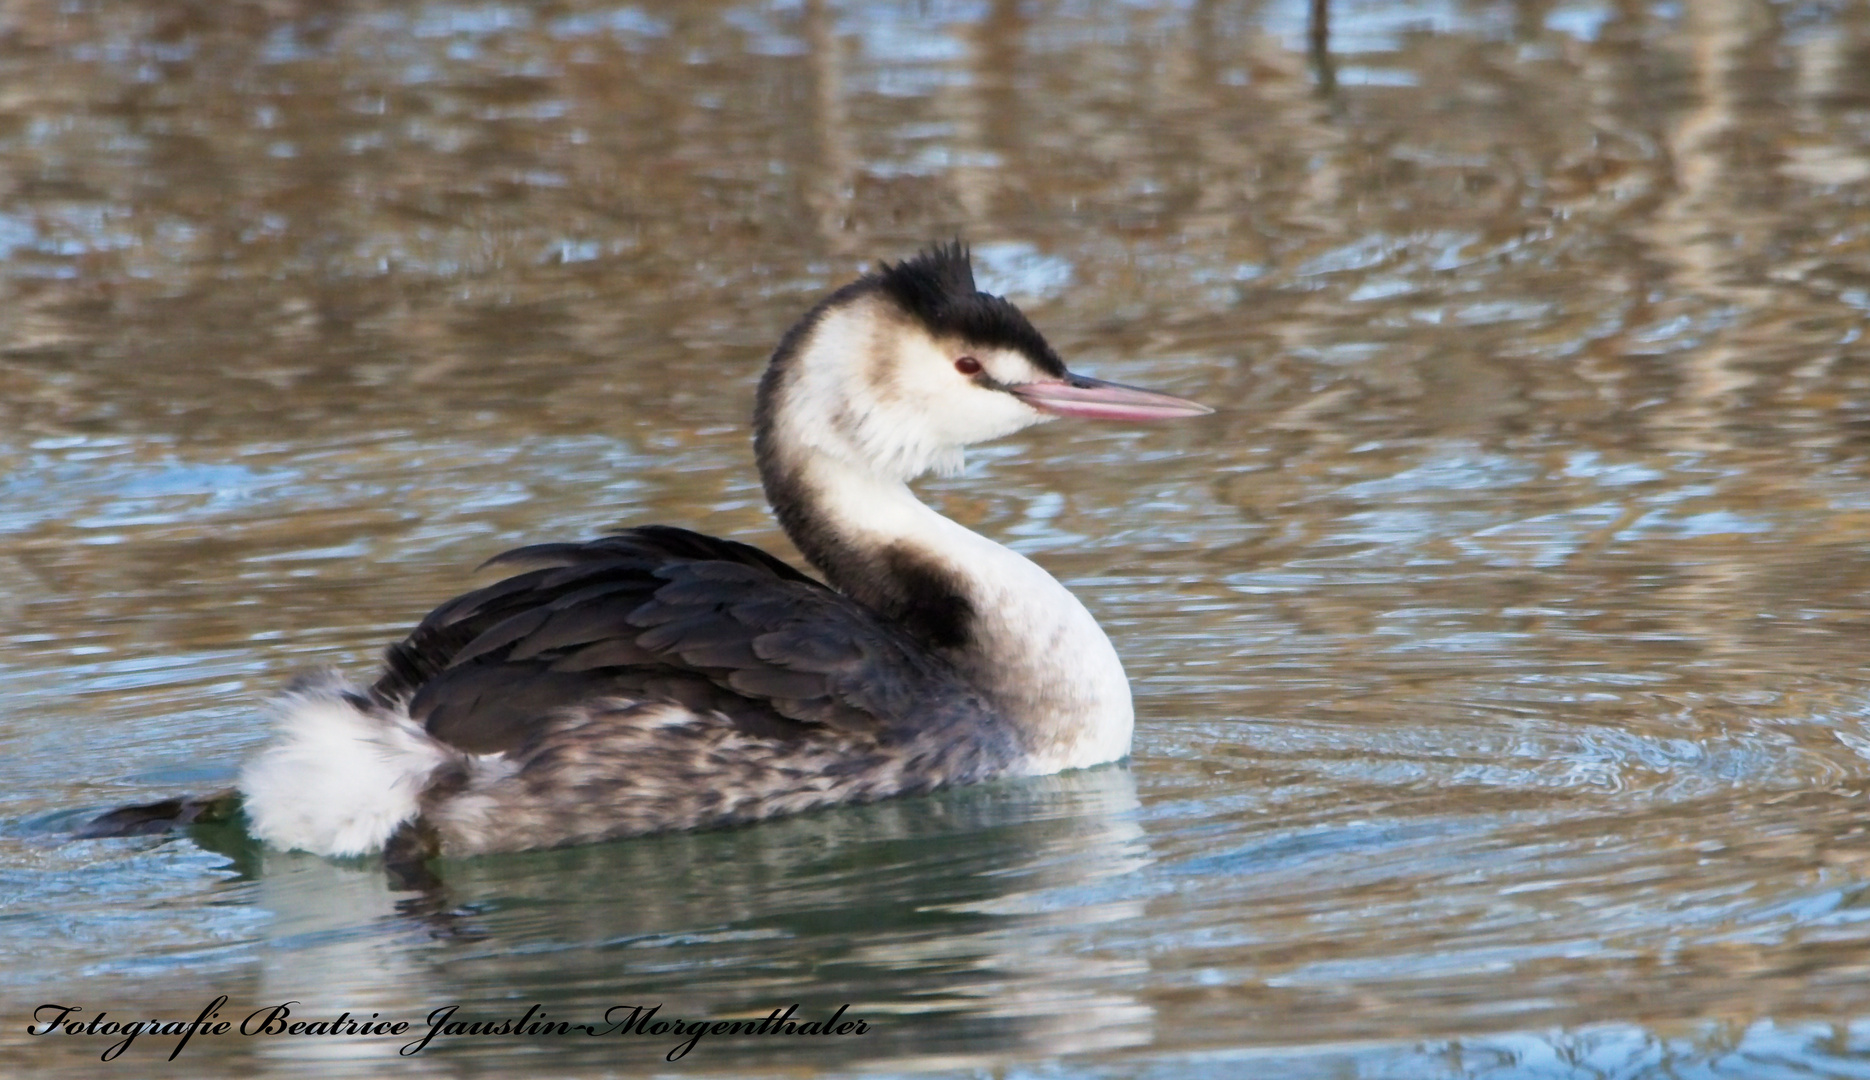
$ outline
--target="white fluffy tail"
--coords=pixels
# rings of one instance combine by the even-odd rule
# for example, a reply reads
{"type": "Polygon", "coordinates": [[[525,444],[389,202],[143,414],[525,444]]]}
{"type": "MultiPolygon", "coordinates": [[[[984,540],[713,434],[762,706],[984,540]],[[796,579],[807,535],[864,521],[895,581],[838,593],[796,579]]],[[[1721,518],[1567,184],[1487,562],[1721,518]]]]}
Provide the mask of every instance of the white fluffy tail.
{"type": "Polygon", "coordinates": [[[421,795],[434,771],[454,755],[404,714],[387,715],[358,708],[333,679],[287,692],[275,702],[279,738],[244,766],[238,782],[252,834],[272,846],[330,856],[362,855],[379,851],[397,827],[417,815],[421,795]]]}

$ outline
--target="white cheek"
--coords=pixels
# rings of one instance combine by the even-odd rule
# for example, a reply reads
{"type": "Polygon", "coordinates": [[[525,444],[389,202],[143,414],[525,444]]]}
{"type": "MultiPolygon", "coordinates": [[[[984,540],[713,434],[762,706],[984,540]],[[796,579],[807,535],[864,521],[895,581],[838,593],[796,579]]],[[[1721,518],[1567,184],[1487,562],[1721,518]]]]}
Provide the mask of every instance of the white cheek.
{"type": "Polygon", "coordinates": [[[971,392],[966,395],[965,408],[952,417],[951,431],[957,441],[968,443],[985,441],[1009,435],[1048,418],[1005,391],[971,387],[971,392]]]}
{"type": "MultiPolygon", "coordinates": [[[[1051,415],[1039,411],[1005,390],[990,390],[975,387],[984,400],[980,404],[978,421],[983,429],[975,441],[1002,437],[1036,424],[1054,419],[1051,415]]],[[[981,358],[988,375],[1003,386],[1020,384],[1044,377],[1023,355],[996,351],[981,358]]]]}
{"type": "MultiPolygon", "coordinates": [[[[877,326],[862,310],[830,313],[815,331],[807,356],[802,356],[781,422],[787,443],[865,466],[904,481],[931,470],[949,475],[960,470],[963,446],[1004,436],[1048,418],[1006,392],[981,387],[954,366],[961,353],[913,332],[879,341],[877,326]]],[[[974,354],[992,378],[1010,384],[1036,377],[1023,357],[996,349],[974,354]]]]}
{"type": "MultiPolygon", "coordinates": [[[[954,447],[1004,436],[1036,422],[1041,415],[1006,392],[981,387],[953,366],[958,356],[952,356],[932,342],[916,342],[899,368],[900,388],[895,403],[911,424],[938,442],[954,447]]],[[[988,366],[990,373],[1004,364],[988,366]]]]}
{"type": "MultiPolygon", "coordinates": [[[[1007,391],[983,387],[953,367],[954,358],[947,358],[946,370],[928,369],[947,376],[945,392],[932,394],[929,400],[940,405],[939,421],[944,436],[959,444],[970,444],[999,438],[1052,418],[1026,404],[1007,391]]],[[[972,354],[982,365],[988,377],[1004,386],[1030,381],[1040,376],[1023,356],[998,350],[985,350],[972,354]]]]}
{"type": "Polygon", "coordinates": [[[953,367],[956,358],[932,341],[917,336],[906,343],[893,374],[898,383],[905,404],[925,408],[941,400],[954,398],[959,389],[968,385],[967,377],[953,367]]]}

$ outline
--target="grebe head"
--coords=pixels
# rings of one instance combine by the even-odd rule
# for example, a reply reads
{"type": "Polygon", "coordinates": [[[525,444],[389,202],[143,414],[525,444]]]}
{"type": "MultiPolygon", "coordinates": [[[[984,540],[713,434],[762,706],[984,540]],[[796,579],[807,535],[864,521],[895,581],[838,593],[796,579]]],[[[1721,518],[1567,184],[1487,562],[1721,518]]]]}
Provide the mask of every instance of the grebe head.
{"type": "Polygon", "coordinates": [[[808,451],[900,481],[931,471],[958,472],[965,446],[997,438],[1058,416],[1140,420],[1199,415],[1212,410],[1187,400],[1073,374],[1015,304],[977,290],[966,250],[959,243],[937,247],[866,276],[830,295],[784,337],[761,386],[756,428],[763,466],[808,451]]]}

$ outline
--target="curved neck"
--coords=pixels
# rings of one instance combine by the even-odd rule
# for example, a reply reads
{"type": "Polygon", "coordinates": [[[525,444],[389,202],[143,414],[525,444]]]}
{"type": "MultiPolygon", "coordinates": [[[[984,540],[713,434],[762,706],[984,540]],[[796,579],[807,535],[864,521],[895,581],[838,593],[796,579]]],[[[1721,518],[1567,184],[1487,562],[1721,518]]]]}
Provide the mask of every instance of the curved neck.
{"type": "Polygon", "coordinates": [[[835,587],[895,622],[961,669],[1017,730],[1035,773],[1112,761],[1128,754],[1133,720],[1129,688],[1114,647],[1079,600],[1032,561],[949,520],[918,500],[905,483],[825,453],[776,446],[783,425],[766,423],[757,438],[763,483],[780,523],[798,547],[835,587]]]}
{"type": "Polygon", "coordinates": [[[833,586],[905,628],[931,648],[962,652],[978,645],[980,614],[969,578],[980,572],[979,558],[999,561],[994,553],[1026,561],[949,520],[918,500],[905,484],[820,455],[800,455],[804,460],[784,461],[762,456],[762,481],[777,518],[792,541],[833,586]]]}

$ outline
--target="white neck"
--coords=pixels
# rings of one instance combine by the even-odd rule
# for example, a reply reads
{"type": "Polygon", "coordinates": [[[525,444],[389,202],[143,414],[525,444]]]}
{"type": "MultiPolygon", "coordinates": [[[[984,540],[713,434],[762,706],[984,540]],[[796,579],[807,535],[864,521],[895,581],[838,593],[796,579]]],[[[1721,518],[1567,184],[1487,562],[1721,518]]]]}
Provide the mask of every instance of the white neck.
{"type": "Polygon", "coordinates": [[[1128,754],[1134,724],[1129,686],[1114,647],[1081,602],[1042,568],[1020,555],[949,520],[919,501],[903,481],[883,476],[847,460],[807,451],[784,463],[785,477],[769,477],[768,490],[794,540],[839,589],[887,613],[905,597],[891,572],[908,565],[953,587],[970,611],[964,640],[950,645],[931,645],[959,666],[1017,729],[1031,756],[1029,772],[1039,774],[1113,761],[1128,754]]]}

